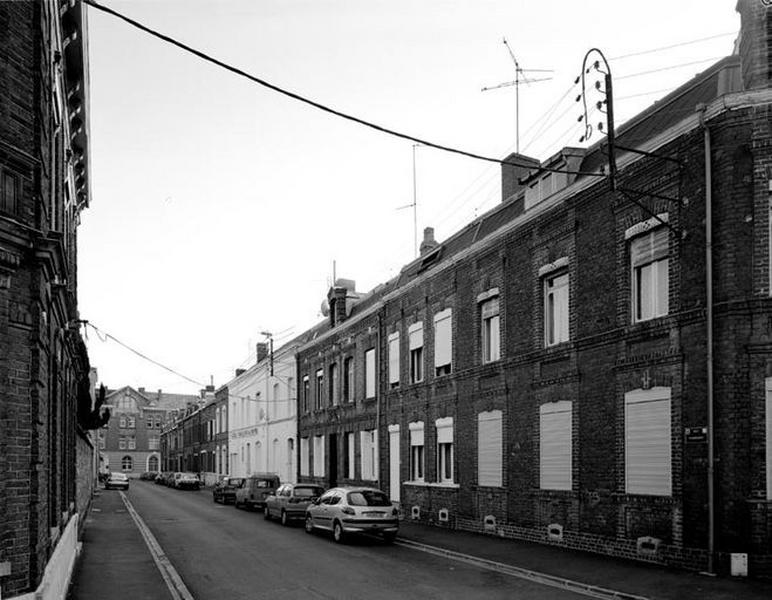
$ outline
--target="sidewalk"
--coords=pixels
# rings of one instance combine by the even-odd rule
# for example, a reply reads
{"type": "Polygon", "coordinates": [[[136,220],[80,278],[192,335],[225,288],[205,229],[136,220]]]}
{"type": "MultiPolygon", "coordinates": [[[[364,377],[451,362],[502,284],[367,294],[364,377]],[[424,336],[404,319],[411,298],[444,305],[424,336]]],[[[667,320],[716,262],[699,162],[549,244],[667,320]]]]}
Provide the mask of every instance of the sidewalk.
{"type": "Polygon", "coordinates": [[[169,600],[171,596],[139,530],[127,510],[118,491],[101,490],[95,495],[90,514],[86,521],[83,537],[83,549],[75,569],[71,586],[67,596],[67,600],[169,600]]]}
{"type": "MultiPolygon", "coordinates": [[[[504,573],[515,571],[535,571],[535,580],[544,579],[565,580],[570,589],[577,589],[576,583],[619,592],[618,596],[600,592],[596,597],[616,597],[623,599],[626,595],[661,600],[770,600],[772,596],[772,582],[711,577],[643,563],[562,549],[558,547],[415,524],[409,521],[402,521],[397,543],[467,561],[467,557],[501,564],[488,566],[504,573]]],[[[137,600],[169,600],[171,596],[143,538],[117,491],[102,491],[95,496],[91,513],[85,524],[82,552],[74,573],[67,600],[137,600]]]]}
{"type": "Polygon", "coordinates": [[[770,600],[772,596],[772,583],[753,580],[720,578],[633,561],[564,549],[553,546],[415,524],[409,521],[402,521],[398,539],[444,549],[572,581],[642,597],[661,600],[737,600],[770,600]]]}

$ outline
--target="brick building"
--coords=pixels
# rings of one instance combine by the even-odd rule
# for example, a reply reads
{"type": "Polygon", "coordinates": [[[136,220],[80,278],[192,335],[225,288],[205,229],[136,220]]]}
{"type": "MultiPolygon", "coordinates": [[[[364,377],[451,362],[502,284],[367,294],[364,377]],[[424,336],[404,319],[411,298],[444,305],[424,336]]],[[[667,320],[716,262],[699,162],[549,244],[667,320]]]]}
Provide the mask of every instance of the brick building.
{"type": "Polygon", "coordinates": [[[219,388],[215,393],[215,473],[218,475],[226,475],[230,473],[229,466],[228,435],[228,386],[226,385],[219,388]]]}
{"type": "Polygon", "coordinates": [[[741,0],[742,29],[737,53],[715,64],[617,129],[617,190],[612,192],[602,170],[608,160],[599,144],[586,149],[565,148],[544,162],[512,154],[502,169],[502,203],[440,244],[428,229],[419,259],[404,267],[398,277],[364,296],[340,280],[329,292],[329,318],[305,335],[298,351],[300,477],[326,484],[366,482],[381,486],[400,502],[406,519],[698,569],[726,569],[731,553],[748,553],[752,575],[772,576],[772,255],[770,241],[772,198],[772,66],[768,43],[771,7],[757,0],[741,0]]]}
{"type": "Polygon", "coordinates": [[[88,507],[93,483],[93,444],[87,430],[100,424],[88,378],[90,367],[86,349],[79,333],[77,294],[77,226],[81,212],[90,203],[88,62],[87,51],[88,35],[83,7],[67,1],[0,2],[0,259],[0,515],[0,596],[10,598],[48,588],[65,589],[76,553],[78,529],[88,507]]]}
{"type": "Polygon", "coordinates": [[[164,426],[176,412],[182,409],[190,403],[198,400],[198,396],[165,393],[161,390],[150,392],[141,387],[137,390],[129,386],[108,392],[105,405],[111,410],[111,419],[105,427],[99,430],[98,437],[99,448],[104,460],[104,467],[112,471],[121,471],[132,477],[138,477],[142,472],[161,471],[161,435],[164,426]]]}

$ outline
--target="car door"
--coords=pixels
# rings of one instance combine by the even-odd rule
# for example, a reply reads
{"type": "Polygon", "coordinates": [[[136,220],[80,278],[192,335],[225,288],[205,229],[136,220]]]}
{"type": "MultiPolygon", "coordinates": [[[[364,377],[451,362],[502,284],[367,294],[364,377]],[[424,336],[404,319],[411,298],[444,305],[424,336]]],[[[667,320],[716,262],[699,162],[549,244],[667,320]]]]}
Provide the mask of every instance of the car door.
{"type": "Polygon", "coordinates": [[[327,522],[330,520],[325,518],[325,514],[329,506],[330,499],[335,494],[334,490],[327,492],[320,497],[318,504],[312,505],[308,508],[311,515],[314,526],[322,528],[328,528],[327,522]]]}
{"type": "Polygon", "coordinates": [[[274,494],[269,495],[266,499],[266,508],[271,516],[280,516],[283,503],[283,497],[288,486],[284,485],[277,489],[274,494]]]}

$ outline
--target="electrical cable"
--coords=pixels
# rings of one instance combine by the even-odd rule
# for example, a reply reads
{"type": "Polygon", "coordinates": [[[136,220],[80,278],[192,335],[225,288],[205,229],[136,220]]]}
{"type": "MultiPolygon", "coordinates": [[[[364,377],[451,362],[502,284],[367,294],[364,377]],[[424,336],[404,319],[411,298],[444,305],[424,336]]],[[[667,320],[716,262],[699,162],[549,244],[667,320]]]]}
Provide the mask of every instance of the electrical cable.
{"type": "Polygon", "coordinates": [[[694,44],[723,37],[727,37],[731,35],[737,35],[737,32],[729,32],[725,33],[710,36],[660,47],[617,56],[609,58],[610,61],[617,60],[653,53],[675,48],[694,44]]]}
{"type": "Polygon", "coordinates": [[[714,62],[726,57],[715,57],[677,64],[650,70],[643,71],[621,76],[615,77],[614,81],[617,81],[641,76],[679,68],[709,62],[714,62]]]}
{"type": "MultiPolygon", "coordinates": [[[[388,135],[447,152],[479,160],[498,164],[532,168],[532,165],[516,162],[511,162],[444,145],[419,138],[381,126],[361,118],[332,108],[306,97],[278,86],[222,61],[166,35],[152,29],[110,8],[97,3],[93,0],[83,0],[83,2],[97,10],[107,13],[148,34],[192,54],[206,62],[210,63],[280,94],[338,117],[358,124],[388,135]]],[[[543,171],[575,175],[592,176],[601,178],[606,176],[599,173],[566,170],[540,167],[543,171]]]]}

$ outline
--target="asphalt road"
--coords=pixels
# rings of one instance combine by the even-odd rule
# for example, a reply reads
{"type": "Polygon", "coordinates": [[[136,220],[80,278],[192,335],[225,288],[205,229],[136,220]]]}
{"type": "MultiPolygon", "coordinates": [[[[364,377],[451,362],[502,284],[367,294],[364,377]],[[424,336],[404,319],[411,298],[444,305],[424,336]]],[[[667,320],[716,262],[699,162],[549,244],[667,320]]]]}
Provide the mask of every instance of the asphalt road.
{"type": "Polygon", "coordinates": [[[274,521],[265,521],[261,512],[253,512],[213,503],[210,491],[179,491],[137,480],[127,495],[196,600],[229,600],[267,598],[364,598],[371,600],[398,598],[422,600],[456,598],[472,599],[517,598],[562,600],[581,596],[521,579],[467,565],[397,545],[389,545],[376,538],[359,538],[339,546],[323,533],[308,536],[300,523],[287,528],[274,521]]]}

